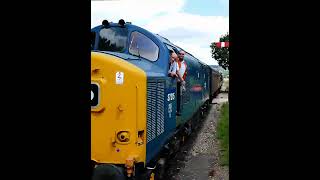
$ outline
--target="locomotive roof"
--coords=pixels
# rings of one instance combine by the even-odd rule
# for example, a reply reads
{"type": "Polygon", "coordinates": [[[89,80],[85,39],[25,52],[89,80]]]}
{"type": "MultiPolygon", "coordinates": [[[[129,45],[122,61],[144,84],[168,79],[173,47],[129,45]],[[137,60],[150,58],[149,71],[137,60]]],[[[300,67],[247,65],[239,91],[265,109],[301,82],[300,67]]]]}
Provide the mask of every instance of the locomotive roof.
{"type": "MultiPolygon", "coordinates": [[[[131,24],[131,22],[126,22],[125,25],[128,29],[135,29],[139,30],[143,32],[148,32],[152,34],[163,43],[166,44],[179,48],[179,49],[184,51],[197,60],[200,64],[208,66],[210,65],[208,65],[192,55],[192,54],[180,47],[176,45],[171,42],[166,38],[158,34],[153,33],[141,27],[131,24]]],[[[112,27],[120,27],[122,26],[118,24],[120,23],[109,22],[109,26],[112,27]]],[[[99,25],[91,29],[92,31],[96,31],[102,28],[103,26],[104,25],[99,25]]]]}

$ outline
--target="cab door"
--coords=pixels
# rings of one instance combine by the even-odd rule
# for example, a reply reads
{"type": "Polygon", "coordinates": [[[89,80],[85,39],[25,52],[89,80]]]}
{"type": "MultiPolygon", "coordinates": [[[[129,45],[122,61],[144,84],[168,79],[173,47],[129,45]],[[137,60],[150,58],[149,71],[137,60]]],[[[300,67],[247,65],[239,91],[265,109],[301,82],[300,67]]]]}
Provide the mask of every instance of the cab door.
{"type": "MultiPolygon", "coordinates": [[[[167,96],[168,108],[168,112],[170,112],[169,118],[176,119],[176,113],[179,108],[181,108],[177,106],[182,104],[178,102],[181,102],[181,96],[179,96],[177,85],[177,78],[167,76],[167,93],[166,93],[168,97],[167,96]]],[[[173,52],[178,53],[178,50],[177,50],[173,47],[167,44],[166,45],[168,49],[169,50],[175,51],[173,52]]],[[[170,53],[169,55],[168,61],[168,65],[169,63],[170,53]]],[[[166,71],[169,71],[170,65],[168,66],[168,70],[166,71]]],[[[168,50],[168,53],[170,52],[168,50]]]]}

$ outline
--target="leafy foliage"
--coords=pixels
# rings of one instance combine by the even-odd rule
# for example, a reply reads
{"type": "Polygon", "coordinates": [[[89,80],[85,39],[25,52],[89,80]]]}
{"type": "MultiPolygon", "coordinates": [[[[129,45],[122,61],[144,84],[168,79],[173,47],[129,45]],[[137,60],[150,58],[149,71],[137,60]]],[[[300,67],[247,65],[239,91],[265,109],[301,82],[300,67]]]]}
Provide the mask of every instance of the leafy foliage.
{"type": "MultiPolygon", "coordinates": [[[[221,48],[217,47],[215,42],[214,42],[210,44],[212,56],[216,61],[217,59],[218,64],[223,68],[227,70],[229,67],[229,47],[223,47],[221,48]]],[[[227,35],[223,35],[220,39],[220,42],[229,42],[229,34],[225,34],[227,35]]]]}

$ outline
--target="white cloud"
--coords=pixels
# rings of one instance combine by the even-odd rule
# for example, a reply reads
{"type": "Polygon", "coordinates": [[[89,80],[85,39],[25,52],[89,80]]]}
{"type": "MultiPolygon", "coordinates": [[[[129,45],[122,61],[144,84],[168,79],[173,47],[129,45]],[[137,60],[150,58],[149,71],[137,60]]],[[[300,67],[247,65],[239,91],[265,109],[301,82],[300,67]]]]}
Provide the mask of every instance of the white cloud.
{"type": "Polygon", "coordinates": [[[211,56],[211,50],[209,46],[213,42],[219,41],[220,36],[226,34],[229,30],[229,17],[217,16],[203,16],[182,12],[183,5],[185,4],[184,0],[163,0],[159,1],[143,0],[138,1],[130,0],[122,0],[120,1],[115,1],[91,2],[91,13],[92,27],[101,24],[102,19],[107,19],[116,22],[120,19],[131,22],[136,25],[140,26],[154,33],[158,33],[167,38],[173,43],[179,46],[189,52],[202,61],[208,64],[218,64],[211,56]]]}
{"type": "Polygon", "coordinates": [[[101,24],[102,20],[105,19],[110,20],[108,21],[118,22],[119,19],[124,19],[125,21],[137,23],[138,22],[147,22],[153,19],[157,15],[162,14],[166,14],[170,12],[179,11],[181,10],[184,4],[184,0],[119,0],[117,1],[91,1],[91,17],[92,21],[91,23],[91,27],[101,24]]]}
{"type": "Polygon", "coordinates": [[[154,19],[144,27],[154,33],[158,33],[163,36],[168,38],[171,42],[179,46],[189,52],[202,61],[209,64],[218,64],[211,56],[210,47],[209,47],[212,42],[217,42],[221,36],[229,31],[229,17],[217,16],[204,16],[196,15],[185,13],[176,13],[170,13],[154,19]]]}

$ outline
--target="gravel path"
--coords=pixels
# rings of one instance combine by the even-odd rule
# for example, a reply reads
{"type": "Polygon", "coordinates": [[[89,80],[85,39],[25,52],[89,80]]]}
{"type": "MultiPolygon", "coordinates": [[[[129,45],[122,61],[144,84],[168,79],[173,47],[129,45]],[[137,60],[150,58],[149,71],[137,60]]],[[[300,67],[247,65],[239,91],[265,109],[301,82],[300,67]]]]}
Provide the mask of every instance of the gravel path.
{"type": "Polygon", "coordinates": [[[167,177],[164,179],[177,180],[229,180],[229,172],[228,167],[223,167],[219,165],[219,157],[218,142],[216,138],[216,129],[217,121],[222,103],[228,101],[228,93],[220,93],[213,101],[210,109],[206,118],[203,120],[202,125],[197,132],[192,133],[190,137],[174,159],[168,160],[169,167],[167,171],[167,177]]]}

